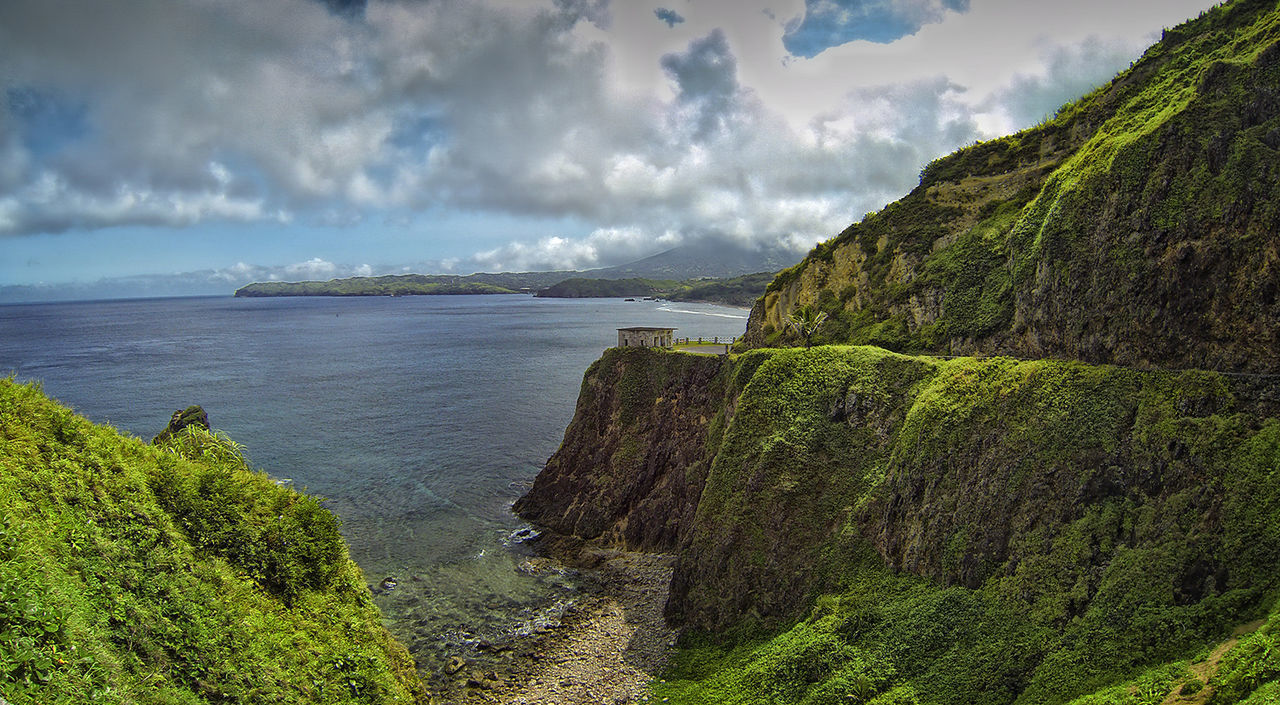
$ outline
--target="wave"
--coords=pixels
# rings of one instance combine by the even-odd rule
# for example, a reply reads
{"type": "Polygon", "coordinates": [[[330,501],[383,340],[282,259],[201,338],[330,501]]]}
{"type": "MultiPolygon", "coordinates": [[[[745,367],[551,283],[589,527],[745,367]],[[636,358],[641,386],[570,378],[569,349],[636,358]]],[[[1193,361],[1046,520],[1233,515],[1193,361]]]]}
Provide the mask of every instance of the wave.
{"type": "Polygon", "coordinates": [[[725,318],[746,320],[749,317],[745,315],[723,313],[707,311],[699,311],[684,309],[679,309],[673,308],[667,305],[663,305],[657,309],[665,312],[698,315],[702,315],[725,318]]]}

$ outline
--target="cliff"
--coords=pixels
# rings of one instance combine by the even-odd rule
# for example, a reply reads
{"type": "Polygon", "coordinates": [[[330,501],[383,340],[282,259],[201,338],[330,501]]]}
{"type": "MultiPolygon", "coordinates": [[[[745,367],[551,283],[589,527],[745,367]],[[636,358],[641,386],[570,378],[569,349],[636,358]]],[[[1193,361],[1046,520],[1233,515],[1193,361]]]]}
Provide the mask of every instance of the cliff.
{"type": "Polygon", "coordinates": [[[527,494],[516,502],[513,509],[524,518],[564,534],[591,539],[600,538],[638,550],[671,551],[677,547],[691,525],[717,437],[723,427],[727,365],[718,357],[678,354],[650,348],[612,348],[586,371],[574,416],[559,450],[553,455],[527,494]]]}
{"type": "Polygon", "coordinates": [[[358,567],[350,560],[335,517],[313,498],[282,487],[247,467],[236,444],[194,423],[152,445],[91,423],[43,396],[38,388],[0,378],[0,696],[11,704],[268,702],[275,703],[406,703],[426,701],[408,652],[385,631],[358,567]]]}
{"type": "MultiPolygon", "coordinates": [[[[561,447],[517,508],[523,516],[558,531],[632,548],[678,552],[667,617],[697,630],[753,634],[823,617],[824,599],[855,600],[859,609],[925,609],[916,602],[935,600],[931,619],[960,620],[926,639],[879,615],[876,630],[841,635],[842,644],[882,652],[901,681],[946,694],[942,702],[1057,702],[1113,684],[1137,668],[1184,658],[1238,624],[1266,612],[1280,576],[1280,428],[1276,386],[1208,372],[1144,371],[1066,361],[911,357],[868,346],[753,351],[729,361],[653,350],[610,350],[586,375],[577,411],[561,447]],[[940,615],[948,600],[960,600],[963,615],[940,615]],[[961,678],[971,680],[940,689],[932,680],[961,678]]],[[[839,629],[853,613],[836,609],[839,629]]]]}
{"type": "Polygon", "coordinates": [[[1280,36],[1280,14],[1271,0],[1232,2],[1169,32],[1131,68],[1045,123],[1011,136],[975,145],[926,166],[914,191],[814,249],[801,263],[781,273],[753,310],[746,337],[749,347],[794,344],[783,322],[799,305],[817,306],[831,316],[818,334],[819,342],[866,343],[906,352],[1005,354],[1023,358],[1066,357],[1098,363],[1263,372],[1276,371],[1280,350],[1280,36]]]}

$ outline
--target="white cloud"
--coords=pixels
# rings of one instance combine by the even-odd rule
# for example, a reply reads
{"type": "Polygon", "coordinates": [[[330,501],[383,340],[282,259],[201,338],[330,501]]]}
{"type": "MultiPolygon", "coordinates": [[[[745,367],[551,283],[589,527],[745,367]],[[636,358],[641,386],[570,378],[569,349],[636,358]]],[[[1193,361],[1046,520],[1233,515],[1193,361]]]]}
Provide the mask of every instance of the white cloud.
{"type": "MultiPolygon", "coordinates": [[[[15,235],[136,225],[177,228],[207,221],[296,221],[341,227],[438,210],[587,223],[592,234],[576,240],[554,233],[457,258],[458,268],[572,268],[616,263],[704,235],[807,247],[911,188],[922,163],[975,139],[1023,126],[1123,67],[1158,30],[1210,4],[1204,0],[1140,3],[973,0],[965,13],[957,2],[911,0],[919,32],[891,44],[851,41],[804,60],[791,57],[783,43],[788,21],[803,14],[804,0],[714,0],[679,5],[680,22],[658,21],[658,1],[545,0],[541,2],[370,0],[363,17],[337,14],[310,0],[188,0],[157,5],[117,0],[7,0],[0,10],[0,91],[28,96],[27,113],[0,99],[0,233],[15,235]]],[[[338,273],[342,266],[314,259],[270,272],[277,277],[297,272],[338,273]]]]}

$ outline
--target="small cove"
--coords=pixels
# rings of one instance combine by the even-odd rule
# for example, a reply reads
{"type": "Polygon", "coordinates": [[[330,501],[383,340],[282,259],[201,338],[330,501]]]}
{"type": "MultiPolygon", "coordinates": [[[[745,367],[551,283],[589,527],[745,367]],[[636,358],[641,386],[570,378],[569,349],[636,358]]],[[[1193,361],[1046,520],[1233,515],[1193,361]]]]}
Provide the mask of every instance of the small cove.
{"type": "Polygon", "coordinates": [[[321,497],[343,522],[343,532],[372,589],[392,577],[395,587],[376,596],[390,628],[413,652],[427,675],[462,651],[540,629],[557,618],[578,595],[578,576],[569,571],[528,571],[518,532],[526,528],[508,509],[558,445],[572,414],[583,372],[615,340],[617,326],[675,326],[678,336],[729,337],[742,333],[747,311],[710,305],[612,299],[565,300],[514,295],[327,298],[236,299],[229,297],[0,305],[0,373],[41,382],[45,392],[86,417],[146,440],[163,428],[173,410],[200,403],[215,426],[245,446],[252,465],[321,497]]]}

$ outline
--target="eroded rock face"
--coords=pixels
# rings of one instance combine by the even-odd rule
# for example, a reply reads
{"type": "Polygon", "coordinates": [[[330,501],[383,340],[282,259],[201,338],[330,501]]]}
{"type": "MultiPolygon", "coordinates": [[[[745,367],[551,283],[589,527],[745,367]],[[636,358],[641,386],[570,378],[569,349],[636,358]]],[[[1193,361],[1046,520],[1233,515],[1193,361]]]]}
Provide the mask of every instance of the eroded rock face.
{"type": "Polygon", "coordinates": [[[176,410],[172,415],[167,427],[153,439],[152,444],[160,444],[189,426],[193,425],[208,430],[210,426],[207,414],[201,406],[193,405],[181,410],[176,410]]]}
{"type": "Polygon", "coordinates": [[[634,550],[673,551],[690,524],[714,446],[707,443],[709,427],[724,401],[723,359],[636,348],[611,349],[586,372],[575,414],[559,449],[548,462],[528,493],[514,504],[514,511],[524,518],[558,532],[590,539],[598,538],[634,550]]]}

